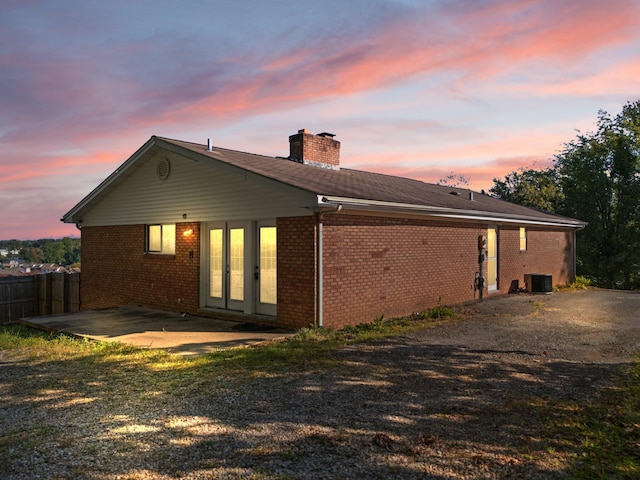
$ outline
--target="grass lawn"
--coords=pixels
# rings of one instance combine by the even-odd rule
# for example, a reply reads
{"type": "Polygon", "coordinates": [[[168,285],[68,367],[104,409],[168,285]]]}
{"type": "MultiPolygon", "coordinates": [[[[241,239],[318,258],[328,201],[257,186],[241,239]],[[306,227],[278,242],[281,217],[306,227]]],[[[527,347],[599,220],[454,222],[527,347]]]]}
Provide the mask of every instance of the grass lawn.
{"type": "MultiPolygon", "coordinates": [[[[194,358],[185,358],[157,350],[145,350],[118,344],[81,340],[62,335],[53,335],[20,326],[0,327],[0,397],[10,394],[13,399],[23,395],[25,400],[42,403],[49,402],[60,412],[68,405],[76,406],[98,397],[114,402],[125,402],[143,407],[149,399],[166,393],[187,398],[196,394],[200,395],[213,384],[232,388],[244,379],[300,371],[322,371],[329,368],[341,368],[341,358],[333,354],[336,349],[358,342],[368,342],[425,328],[452,314],[451,309],[439,308],[408,318],[386,321],[380,319],[373,323],[341,330],[303,330],[289,339],[255,347],[226,350],[194,358]],[[21,378],[7,378],[5,365],[24,365],[21,378]]],[[[571,458],[567,475],[571,478],[640,478],[640,361],[615,380],[615,386],[587,403],[561,403],[548,399],[531,400],[511,407],[515,409],[534,408],[542,412],[539,425],[535,426],[541,437],[548,439],[547,450],[561,450],[571,458]]],[[[0,475],[16,451],[42,451],[53,438],[60,444],[70,440],[50,429],[45,421],[34,419],[27,425],[13,425],[0,433],[0,475]]]]}

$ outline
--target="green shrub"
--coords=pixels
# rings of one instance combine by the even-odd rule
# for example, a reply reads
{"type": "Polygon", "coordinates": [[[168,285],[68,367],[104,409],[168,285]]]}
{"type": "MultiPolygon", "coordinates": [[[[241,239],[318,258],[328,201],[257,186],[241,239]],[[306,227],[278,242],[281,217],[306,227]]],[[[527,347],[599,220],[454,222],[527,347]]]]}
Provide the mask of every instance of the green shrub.
{"type": "Polygon", "coordinates": [[[592,284],[591,280],[587,277],[583,276],[576,276],[576,277],[573,283],[571,284],[573,288],[577,290],[580,289],[586,289],[592,285],[592,284]]]}
{"type": "Polygon", "coordinates": [[[554,287],[558,291],[570,291],[583,290],[588,288],[592,285],[592,281],[590,278],[583,276],[576,276],[574,280],[571,284],[567,284],[563,286],[554,287]]]}
{"type": "Polygon", "coordinates": [[[385,327],[385,323],[384,316],[380,316],[372,322],[359,324],[354,326],[347,326],[342,329],[345,333],[357,335],[357,334],[364,333],[382,331],[385,327]]]}
{"type": "Polygon", "coordinates": [[[419,318],[424,320],[431,319],[438,319],[451,317],[455,315],[454,310],[449,307],[443,306],[439,306],[431,309],[420,312],[418,315],[419,318]]]}

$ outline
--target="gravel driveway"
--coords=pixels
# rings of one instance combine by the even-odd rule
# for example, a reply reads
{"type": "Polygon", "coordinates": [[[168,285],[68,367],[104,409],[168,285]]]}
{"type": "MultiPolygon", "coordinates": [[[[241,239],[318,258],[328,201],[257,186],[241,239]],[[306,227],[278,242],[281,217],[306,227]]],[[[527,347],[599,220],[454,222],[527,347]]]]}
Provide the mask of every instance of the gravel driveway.
{"type": "Polygon", "coordinates": [[[174,391],[122,396],[120,392],[104,394],[104,385],[83,393],[92,402],[66,400],[55,407],[55,399],[19,398],[19,391],[35,378],[43,379],[49,371],[44,365],[0,364],[0,432],[16,436],[17,425],[41,427],[44,417],[52,439],[50,448],[23,453],[12,451],[2,472],[7,479],[40,478],[140,479],[147,478],[279,478],[310,479],[353,478],[495,479],[502,478],[565,479],[572,452],[565,451],[562,438],[545,438],[545,425],[563,419],[562,405],[584,401],[599,394],[621,368],[640,352],[640,294],[595,289],[542,296],[516,295],[494,298],[459,308],[460,317],[418,333],[373,344],[351,346],[336,352],[336,366],[318,371],[307,369],[234,379],[216,377],[215,371],[174,391]]]}
{"type": "Polygon", "coordinates": [[[434,331],[428,331],[417,337],[429,344],[459,345],[469,349],[480,349],[526,353],[534,356],[543,354],[546,361],[553,360],[604,363],[625,363],[632,359],[634,355],[640,353],[640,293],[592,289],[590,290],[538,296],[524,295],[499,297],[463,309],[473,321],[453,322],[434,331]]]}

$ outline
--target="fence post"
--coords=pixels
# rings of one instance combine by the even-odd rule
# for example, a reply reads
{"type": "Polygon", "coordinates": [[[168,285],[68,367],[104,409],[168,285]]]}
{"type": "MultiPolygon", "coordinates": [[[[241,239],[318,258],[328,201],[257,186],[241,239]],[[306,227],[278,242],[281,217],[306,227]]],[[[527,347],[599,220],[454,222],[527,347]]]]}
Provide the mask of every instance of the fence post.
{"type": "Polygon", "coordinates": [[[65,290],[66,294],[66,299],[65,312],[78,312],[80,309],[80,273],[74,273],[72,274],[68,274],[65,276],[66,286],[65,290]]]}
{"type": "Polygon", "coordinates": [[[0,278],[0,324],[15,322],[21,318],[79,311],[81,303],[80,290],[81,274],[50,273],[41,275],[27,276],[13,276],[0,278]]]}
{"type": "Polygon", "coordinates": [[[51,273],[51,298],[52,314],[60,314],[65,313],[65,273],[51,273]]]}
{"type": "Polygon", "coordinates": [[[34,316],[37,309],[37,303],[36,280],[32,277],[8,277],[0,280],[0,323],[11,323],[16,321],[23,317],[34,316]]]}

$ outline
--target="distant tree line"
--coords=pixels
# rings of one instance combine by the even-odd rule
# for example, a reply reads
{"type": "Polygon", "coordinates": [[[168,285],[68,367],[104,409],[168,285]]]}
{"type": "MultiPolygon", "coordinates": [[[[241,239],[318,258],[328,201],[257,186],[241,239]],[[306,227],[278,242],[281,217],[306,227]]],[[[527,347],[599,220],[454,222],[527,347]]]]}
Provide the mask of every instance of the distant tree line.
{"type": "Polygon", "coordinates": [[[489,192],[493,196],[544,211],[579,219],[589,223],[585,228],[577,232],[577,273],[588,277],[597,285],[611,288],[640,289],[640,100],[625,105],[620,113],[614,117],[603,111],[598,112],[596,132],[578,133],[576,138],[565,144],[563,149],[555,156],[553,166],[546,169],[523,169],[510,173],[503,179],[494,178],[494,185],[489,192]]]}
{"type": "Polygon", "coordinates": [[[76,265],[80,263],[80,259],[81,239],[66,237],[61,239],[18,240],[0,240],[0,249],[8,250],[9,254],[5,256],[0,256],[0,260],[10,258],[17,256],[29,264],[54,263],[65,266],[76,265]],[[13,251],[19,251],[17,255],[9,253],[13,251]]]}

